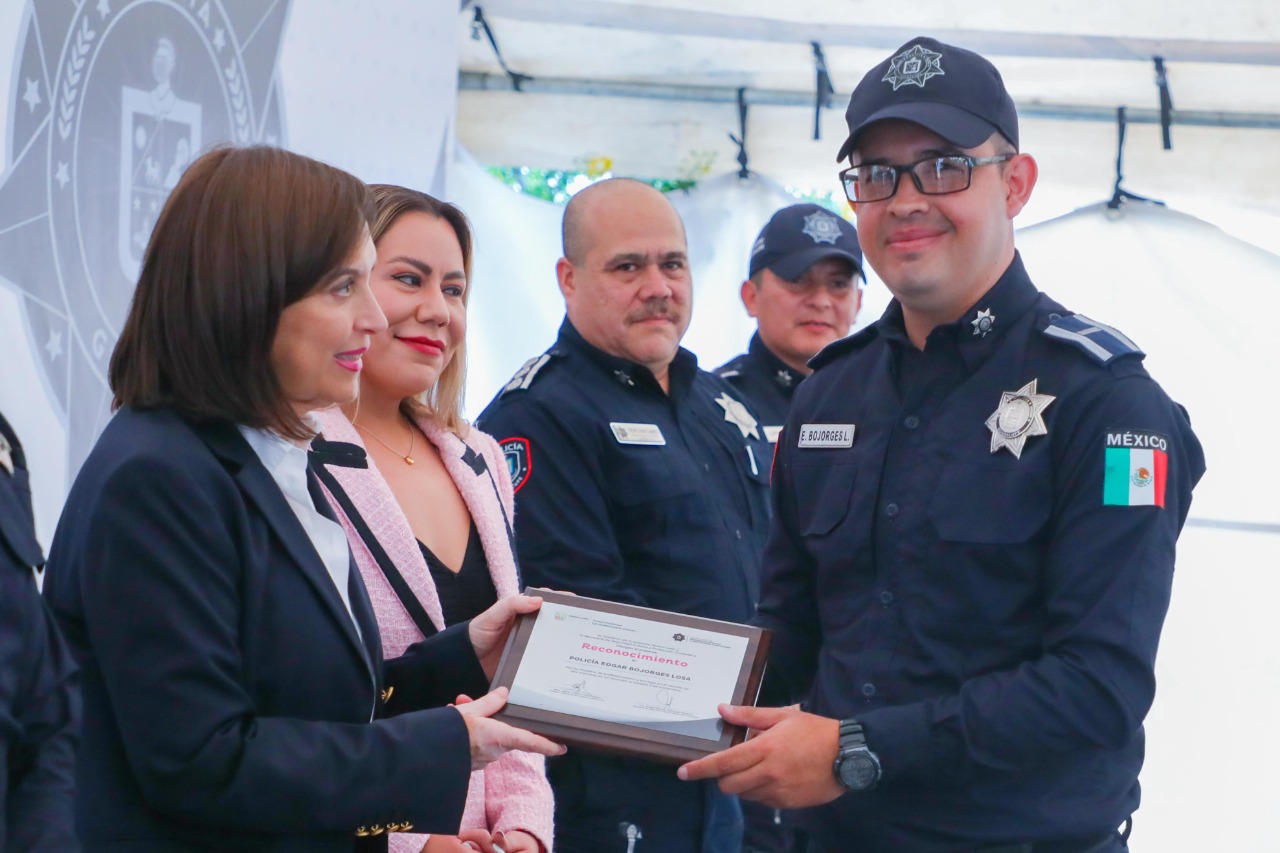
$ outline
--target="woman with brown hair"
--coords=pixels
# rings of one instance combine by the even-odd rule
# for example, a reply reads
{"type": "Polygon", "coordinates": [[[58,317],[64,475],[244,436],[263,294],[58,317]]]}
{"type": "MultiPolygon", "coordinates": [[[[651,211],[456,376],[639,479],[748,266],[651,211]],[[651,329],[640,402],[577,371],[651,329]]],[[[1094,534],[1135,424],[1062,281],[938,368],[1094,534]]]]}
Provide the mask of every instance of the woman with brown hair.
{"type": "Polygon", "coordinates": [[[557,755],[563,748],[488,718],[506,699],[501,690],[458,709],[438,707],[460,693],[482,694],[514,615],[537,608],[537,599],[509,597],[474,619],[420,643],[384,665],[378,628],[342,531],[308,468],[306,447],[315,430],[309,411],[353,400],[369,340],[387,326],[367,284],[373,263],[367,187],[345,172],[276,148],[221,148],[194,161],[166,203],[151,238],[129,315],[111,360],[110,380],[118,409],[75,480],[51,549],[44,591],[82,669],[86,721],[79,770],[78,827],[87,851],[344,851],[384,848],[392,830],[457,831],[469,775],[515,747],[557,755]]]}
{"type": "MultiPolygon", "coordinates": [[[[371,188],[376,210],[371,233],[378,252],[371,279],[372,291],[388,320],[388,329],[373,335],[364,362],[359,399],[345,407],[317,413],[325,440],[359,445],[368,452],[367,469],[330,465],[320,473],[343,524],[372,601],[388,657],[517,593],[519,585],[512,542],[513,492],[501,450],[491,437],[467,425],[461,414],[466,365],[467,304],[469,300],[472,239],[468,222],[459,208],[403,186],[376,185],[371,188]]],[[[486,852],[537,853],[551,847],[553,803],[541,756],[513,752],[473,776],[461,835],[426,839],[425,853],[461,850],[466,841],[486,852]]],[[[389,839],[392,853],[424,850],[422,836],[396,834],[389,839]]]]}

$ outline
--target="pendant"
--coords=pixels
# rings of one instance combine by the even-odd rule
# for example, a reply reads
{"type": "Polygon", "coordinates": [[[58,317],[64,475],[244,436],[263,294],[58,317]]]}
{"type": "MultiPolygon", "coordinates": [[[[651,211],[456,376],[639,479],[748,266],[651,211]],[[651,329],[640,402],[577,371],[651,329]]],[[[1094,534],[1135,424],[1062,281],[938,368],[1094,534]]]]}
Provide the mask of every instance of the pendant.
{"type": "Polygon", "coordinates": [[[415,465],[414,459],[410,456],[405,456],[404,461],[409,465],[415,465]]]}

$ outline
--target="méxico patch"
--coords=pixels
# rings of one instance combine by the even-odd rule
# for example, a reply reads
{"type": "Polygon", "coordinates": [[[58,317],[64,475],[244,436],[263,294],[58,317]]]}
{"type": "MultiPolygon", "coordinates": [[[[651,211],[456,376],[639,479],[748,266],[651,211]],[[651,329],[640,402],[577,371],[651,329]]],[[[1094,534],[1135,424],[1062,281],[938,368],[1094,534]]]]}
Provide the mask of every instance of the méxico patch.
{"type": "Polygon", "coordinates": [[[1165,506],[1168,460],[1168,438],[1160,434],[1142,431],[1110,430],[1105,434],[1103,505],[1126,506],[1165,506]]]}
{"type": "Polygon", "coordinates": [[[510,437],[499,442],[507,465],[508,472],[514,492],[518,492],[527,481],[531,472],[531,453],[529,439],[521,437],[510,437]]]}

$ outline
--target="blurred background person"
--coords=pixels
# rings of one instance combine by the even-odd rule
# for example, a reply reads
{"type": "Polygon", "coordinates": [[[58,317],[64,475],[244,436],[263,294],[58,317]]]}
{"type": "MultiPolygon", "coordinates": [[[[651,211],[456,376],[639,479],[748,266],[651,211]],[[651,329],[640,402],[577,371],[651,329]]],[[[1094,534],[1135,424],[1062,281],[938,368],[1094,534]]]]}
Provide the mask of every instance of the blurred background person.
{"type": "Polygon", "coordinates": [[[37,590],[33,569],[45,563],[34,529],[28,469],[24,451],[8,421],[0,414],[0,767],[0,850],[69,853],[80,850],[74,831],[75,757],[80,721],[80,697],[77,673],[71,655],[37,590]]]}
{"type": "Polygon", "coordinates": [[[369,339],[387,327],[367,283],[374,260],[368,188],[345,172],[276,148],[219,148],[194,161],[167,201],[151,239],[127,321],[111,359],[109,378],[118,409],[75,479],[51,549],[45,592],[83,671],[86,724],[79,775],[78,823],[85,849],[147,851],[343,851],[385,848],[389,831],[457,832],[470,774],[514,746],[558,754],[560,746],[486,718],[506,700],[501,690],[459,709],[438,707],[461,692],[482,694],[516,610],[536,610],[537,600],[507,598],[481,617],[431,638],[383,666],[379,630],[346,540],[308,466],[305,449],[315,430],[309,411],[352,401],[369,339]]]}
{"type": "MultiPolygon", "coordinates": [[[[372,292],[388,321],[388,330],[373,335],[362,365],[359,400],[343,408],[316,413],[326,442],[355,444],[367,451],[368,468],[329,464],[318,470],[345,528],[383,636],[383,655],[392,659],[423,638],[474,617],[497,601],[518,593],[519,581],[512,546],[513,491],[500,448],[490,436],[471,427],[462,418],[472,233],[462,210],[419,191],[381,184],[371,188],[377,210],[371,233],[378,252],[371,279],[372,292]]],[[[414,853],[458,850],[467,839],[487,850],[492,839],[509,853],[537,853],[551,848],[553,803],[542,756],[514,751],[473,775],[460,837],[395,834],[389,840],[391,853],[414,853]]],[[[317,459],[338,458],[317,440],[317,459]]]]}
{"type": "Polygon", "coordinates": [[[793,394],[801,381],[812,371],[806,363],[825,346],[848,335],[860,307],[860,285],[865,279],[855,226],[814,203],[802,203],[778,209],[761,231],[751,250],[748,279],[741,284],[741,297],[748,314],[757,320],[757,328],[746,351],[715,370],[751,402],[763,420],[763,428],[770,443],[775,443],[788,414],[793,394]]]}

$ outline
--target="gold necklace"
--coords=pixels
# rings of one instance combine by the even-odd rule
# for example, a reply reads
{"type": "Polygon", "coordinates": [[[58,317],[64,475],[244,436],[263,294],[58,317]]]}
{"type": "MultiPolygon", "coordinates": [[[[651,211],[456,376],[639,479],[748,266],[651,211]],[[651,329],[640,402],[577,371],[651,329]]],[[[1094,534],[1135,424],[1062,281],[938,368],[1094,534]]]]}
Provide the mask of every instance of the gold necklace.
{"type": "Polygon", "coordinates": [[[405,421],[410,433],[410,443],[408,453],[402,455],[379,437],[362,425],[353,422],[353,425],[365,433],[394,454],[401,457],[407,465],[414,465],[414,460],[412,455],[416,434],[416,429],[405,417],[405,421]]]}

